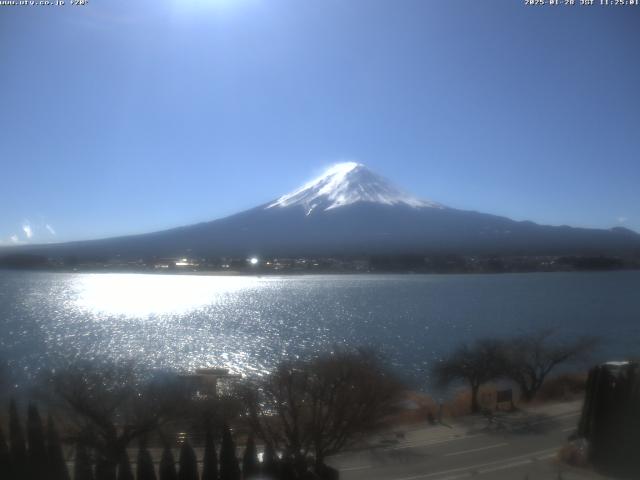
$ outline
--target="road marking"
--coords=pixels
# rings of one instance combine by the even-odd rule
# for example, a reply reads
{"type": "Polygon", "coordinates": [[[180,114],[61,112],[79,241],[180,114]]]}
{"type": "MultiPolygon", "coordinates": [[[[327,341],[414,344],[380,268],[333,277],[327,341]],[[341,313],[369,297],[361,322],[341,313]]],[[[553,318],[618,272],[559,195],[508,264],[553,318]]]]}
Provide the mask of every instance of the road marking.
{"type": "Polygon", "coordinates": [[[581,412],[571,412],[569,413],[562,414],[555,416],[551,416],[547,418],[533,422],[527,424],[530,426],[539,425],[539,424],[548,423],[555,421],[561,420],[577,416],[581,414],[581,412]]]}
{"type": "Polygon", "coordinates": [[[509,443],[498,443],[500,444],[495,444],[483,447],[461,451],[449,453],[444,455],[445,457],[456,456],[485,450],[490,449],[496,448],[509,445],[507,444],[509,443]]]}
{"type": "MultiPolygon", "coordinates": [[[[366,448],[360,449],[363,451],[373,450],[384,451],[390,451],[436,445],[488,435],[489,434],[483,433],[468,435],[462,434],[459,436],[453,437],[442,440],[432,440],[420,442],[406,443],[393,446],[375,446],[371,445],[366,448]]],[[[528,425],[535,425],[580,415],[582,411],[569,412],[561,413],[557,415],[553,415],[548,418],[534,422],[528,425]]],[[[332,458],[338,458],[350,455],[354,452],[345,452],[333,456],[332,458]]],[[[411,428],[406,430],[409,432],[424,430],[424,428],[411,428]]],[[[564,433],[571,430],[562,430],[562,433],[564,433]]]]}
{"type": "Polygon", "coordinates": [[[574,427],[569,427],[571,428],[566,428],[561,430],[561,432],[565,433],[570,431],[574,431],[578,428],[574,427]]]}
{"type": "Polygon", "coordinates": [[[466,473],[450,476],[441,478],[440,480],[456,480],[464,478],[468,478],[475,474],[473,473],[475,472],[466,472],[466,473]]]}
{"type": "Polygon", "coordinates": [[[548,454],[536,457],[534,458],[537,460],[543,460],[557,457],[558,453],[557,452],[553,452],[548,454]]]}
{"type": "Polygon", "coordinates": [[[554,452],[544,455],[536,456],[528,459],[517,461],[494,467],[479,470],[478,473],[481,474],[493,472],[503,470],[520,466],[524,465],[538,461],[549,459],[554,457],[558,454],[554,452]]]}
{"type": "Polygon", "coordinates": [[[423,442],[406,443],[406,444],[390,447],[386,447],[379,449],[384,451],[391,450],[396,450],[426,446],[435,445],[473,438],[484,436],[487,434],[474,434],[472,435],[465,435],[458,437],[450,438],[442,440],[435,440],[423,442]]]}
{"type": "Polygon", "coordinates": [[[499,471],[516,467],[529,464],[535,461],[532,459],[526,459],[522,460],[516,461],[493,467],[478,470],[478,474],[482,474],[487,473],[499,471]]]}
{"type": "Polygon", "coordinates": [[[549,454],[528,459],[512,462],[494,467],[477,470],[470,471],[462,474],[451,476],[445,477],[438,480],[457,480],[474,476],[481,475],[488,473],[492,473],[497,471],[506,470],[511,468],[515,468],[519,466],[527,465],[531,463],[535,463],[537,461],[548,459],[555,457],[556,453],[549,454]]]}
{"type": "MultiPolygon", "coordinates": [[[[399,445],[379,448],[379,450],[385,451],[394,450],[399,450],[403,449],[434,445],[473,438],[488,435],[484,433],[479,434],[465,435],[464,434],[458,437],[450,438],[443,440],[439,440],[422,442],[406,443],[399,445]]],[[[569,412],[545,419],[530,423],[529,425],[538,425],[538,424],[551,422],[555,420],[573,417],[581,414],[581,412],[569,412]]],[[[575,430],[574,426],[569,430],[575,430]]],[[[563,434],[566,430],[562,430],[563,434]]]]}
{"type": "MultiPolygon", "coordinates": [[[[407,443],[395,446],[384,447],[378,449],[384,451],[397,450],[420,447],[434,445],[473,438],[488,435],[484,433],[467,435],[441,440],[421,442],[407,443]]],[[[578,411],[579,412],[570,412],[561,414],[545,419],[530,423],[529,425],[537,425],[543,423],[547,423],[556,420],[568,418],[580,415],[582,413],[578,411]]],[[[565,433],[565,430],[561,431],[565,433]]]]}
{"type": "Polygon", "coordinates": [[[333,455],[332,458],[338,458],[351,455],[355,452],[370,451],[386,451],[397,450],[420,447],[424,446],[437,445],[445,443],[479,437],[488,435],[484,433],[479,434],[465,435],[465,434],[440,440],[431,440],[419,442],[410,442],[399,445],[382,447],[377,445],[370,445],[366,448],[355,450],[333,455]]]}
{"type": "Polygon", "coordinates": [[[505,462],[510,463],[518,462],[519,460],[528,459],[527,461],[531,461],[530,458],[544,458],[540,455],[547,455],[553,452],[555,453],[560,446],[538,451],[490,462],[462,467],[436,472],[406,477],[399,477],[392,480],[415,480],[431,478],[436,476],[466,472],[460,476],[446,477],[447,480],[457,478],[462,478],[470,476],[470,472],[479,470],[484,467],[498,466],[504,464],[505,462]]]}
{"type": "Polygon", "coordinates": [[[342,468],[339,468],[340,471],[355,471],[359,470],[370,469],[374,467],[371,465],[361,465],[363,466],[358,466],[342,468]]]}

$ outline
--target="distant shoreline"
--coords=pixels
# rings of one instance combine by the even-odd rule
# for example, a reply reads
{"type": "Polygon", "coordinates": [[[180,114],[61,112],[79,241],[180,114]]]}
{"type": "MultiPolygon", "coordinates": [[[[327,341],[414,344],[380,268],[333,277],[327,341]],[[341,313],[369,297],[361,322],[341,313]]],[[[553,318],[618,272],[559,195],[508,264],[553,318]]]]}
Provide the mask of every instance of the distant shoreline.
{"type": "Polygon", "coordinates": [[[100,258],[76,256],[52,257],[41,255],[14,253],[0,257],[0,268],[35,271],[131,273],[162,274],[192,274],[216,276],[242,276],[249,275],[272,276],[288,275],[392,273],[403,274],[467,274],[555,272],[562,271],[607,271],[640,269],[640,255],[623,255],[600,253],[591,253],[556,255],[545,254],[533,255],[507,253],[497,254],[396,253],[392,254],[340,254],[319,256],[305,255],[293,255],[285,256],[265,255],[224,257],[198,255],[194,253],[168,257],[147,256],[133,257],[112,257],[100,258]]]}
{"type": "Polygon", "coordinates": [[[32,268],[20,268],[0,266],[0,272],[18,272],[75,274],[130,274],[168,276],[197,276],[220,277],[304,277],[333,275],[338,276],[404,275],[408,276],[415,275],[491,275],[524,274],[583,273],[630,272],[640,272],[640,267],[601,269],[531,270],[509,271],[466,271],[446,272],[412,271],[286,271],[279,272],[267,271],[204,271],[181,271],[177,270],[167,271],[161,271],[154,269],[96,269],[32,268]]]}

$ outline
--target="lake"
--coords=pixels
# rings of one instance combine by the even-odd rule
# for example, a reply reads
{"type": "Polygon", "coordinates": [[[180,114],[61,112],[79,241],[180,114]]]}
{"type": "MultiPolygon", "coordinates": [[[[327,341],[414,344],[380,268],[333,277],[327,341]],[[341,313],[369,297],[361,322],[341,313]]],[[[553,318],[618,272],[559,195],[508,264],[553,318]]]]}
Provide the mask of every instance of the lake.
{"type": "Polygon", "coordinates": [[[504,336],[552,326],[563,336],[586,334],[603,338],[597,359],[611,359],[640,354],[640,272],[548,273],[484,275],[336,275],[264,277],[232,276],[59,273],[0,270],[0,356],[28,378],[43,367],[60,365],[80,359],[134,359],[152,368],[192,369],[205,366],[227,367],[242,374],[259,375],[269,371],[283,357],[331,350],[343,346],[373,346],[381,350],[391,364],[421,388],[428,384],[428,366],[460,343],[484,336],[504,336]]]}

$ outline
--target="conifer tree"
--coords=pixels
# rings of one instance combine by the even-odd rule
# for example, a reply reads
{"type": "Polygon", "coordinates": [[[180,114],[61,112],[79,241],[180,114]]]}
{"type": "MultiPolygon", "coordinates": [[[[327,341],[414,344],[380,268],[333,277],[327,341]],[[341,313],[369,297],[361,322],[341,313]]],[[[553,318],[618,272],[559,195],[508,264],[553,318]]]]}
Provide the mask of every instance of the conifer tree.
{"type": "Polygon", "coordinates": [[[265,446],[265,450],[263,455],[262,470],[263,474],[270,479],[274,479],[279,478],[279,462],[275,452],[271,444],[267,443],[265,446]]]}
{"type": "Polygon", "coordinates": [[[3,431],[0,426],[0,478],[10,478],[10,455],[8,446],[5,439],[3,431]]]}
{"type": "Polygon", "coordinates": [[[51,416],[49,414],[47,422],[47,454],[49,478],[52,480],[69,480],[69,474],[63,453],[62,448],[57,430],[51,416]]]}
{"type": "Polygon", "coordinates": [[[218,462],[213,434],[213,433],[209,427],[206,433],[203,465],[202,480],[218,480],[218,462]]]}
{"type": "Polygon", "coordinates": [[[28,465],[30,478],[34,480],[38,480],[42,478],[48,478],[47,465],[47,454],[44,429],[40,415],[36,406],[30,403],[27,410],[27,419],[28,465]]]}
{"type": "Polygon", "coordinates": [[[125,448],[121,455],[120,460],[118,463],[118,467],[117,480],[134,480],[133,472],[131,466],[129,457],[125,448]]]}
{"type": "Polygon", "coordinates": [[[28,474],[27,465],[27,455],[24,436],[15,402],[12,398],[10,402],[9,415],[9,427],[10,447],[11,469],[14,478],[19,479],[26,479],[28,474]]]}
{"type": "Polygon", "coordinates": [[[161,458],[159,474],[159,480],[177,480],[177,475],[175,467],[175,463],[173,455],[169,446],[166,446],[164,450],[161,458]]]}
{"type": "Polygon", "coordinates": [[[259,474],[259,463],[258,459],[256,446],[253,437],[249,436],[246,444],[242,462],[242,476],[244,480],[249,479],[259,474]]]}
{"type": "Polygon", "coordinates": [[[223,433],[220,454],[220,480],[240,480],[241,476],[238,460],[236,456],[235,445],[232,438],[230,429],[228,425],[223,426],[223,433]]]}
{"type": "Polygon", "coordinates": [[[197,460],[196,455],[188,440],[185,440],[181,448],[179,460],[179,465],[178,480],[198,480],[199,477],[198,472],[197,460]]]}
{"type": "Polygon", "coordinates": [[[156,480],[156,476],[152,458],[150,453],[147,449],[143,442],[141,443],[139,449],[137,459],[137,465],[136,474],[137,480],[156,480]]]}
{"type": "Polygon", "coordinates": [[[279,480],[297,480],[298,476],[296,473],[296,470],[294,466],[294,459],[290,458],[284,458],[280,465],[280,469],[279,480]]]}
{"type": "Polygon", "coordinates": [[[92,467],[91,460],[83,444],[79,442],[76,446],[74,469],[74,480],[94,480],[94,477],[92,467]]]}
{"type": "Polygon", "coordinates": [[[95,471],[95,480],[117,480],[116,469],[116,464],[108,458],[103,457],[99,457],[96,462],[95,471]]]}

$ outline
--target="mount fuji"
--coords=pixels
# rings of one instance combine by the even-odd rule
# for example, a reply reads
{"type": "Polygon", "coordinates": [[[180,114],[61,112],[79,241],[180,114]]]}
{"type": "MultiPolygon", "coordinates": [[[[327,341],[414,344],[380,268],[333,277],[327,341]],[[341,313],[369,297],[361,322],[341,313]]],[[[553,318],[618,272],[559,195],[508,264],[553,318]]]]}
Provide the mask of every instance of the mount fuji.
{"type": "Polygon", "coordinates": [[[443,208],[439,204],[418,199],[407,194],[397,189],[385,179],[368,170],[364,165],[353,162],[346,162],[334,166],[329,169],[320,177],[308,183],[291,193],[282,196],[265,208],[303,206],[307,211],[307,215],[311,214],[316,208],[325,211],[361,202],[386,205],[403,205],[411,207],[422,207],[443,208]]]}
{"type": "Polygon", "coordinates": [[[616,228],[609,230],[540,225],[527,221],[515,221],[499,216],[450,208],[435,202],[417,198],[399,189],[361,164],[349,162],[333,166],[322,175],[292,192],[252,209],[217,220],[148,234],[52,245],[31,245],[11,248],[12,252],[31,253],[57,257],[73,255],[79,258],[136,258],[190,256],[325,256],[330,255],[435,254],[562,255],[638,254],[640,250],[640,235],[628,229],[616,228]]]}

